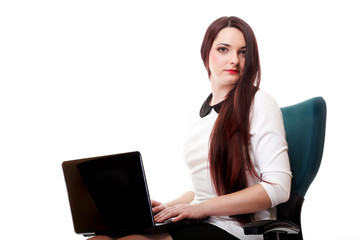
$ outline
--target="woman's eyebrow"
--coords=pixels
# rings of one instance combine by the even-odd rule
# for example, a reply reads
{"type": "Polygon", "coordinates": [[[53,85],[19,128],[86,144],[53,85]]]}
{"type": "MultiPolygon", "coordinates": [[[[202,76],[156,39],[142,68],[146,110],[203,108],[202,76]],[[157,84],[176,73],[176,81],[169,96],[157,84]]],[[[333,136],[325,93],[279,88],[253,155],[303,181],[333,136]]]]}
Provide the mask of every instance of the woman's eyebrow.
{"type": "MultiPolygon", "coordinates": [[[[215,46],[223,45],[229,47],[231,47],[231,45],[226,43],[220,43],[215,46]]],[[[245,46],[243,46],[239,49],[245,49],[248,47],[245,46]]]]}
{"type": "Polygon", "coordinates": [[[230,45],[226,43],[220,43],[215,46],[221,45],[225,45],[224,46],[230,47],[230,45]]]}

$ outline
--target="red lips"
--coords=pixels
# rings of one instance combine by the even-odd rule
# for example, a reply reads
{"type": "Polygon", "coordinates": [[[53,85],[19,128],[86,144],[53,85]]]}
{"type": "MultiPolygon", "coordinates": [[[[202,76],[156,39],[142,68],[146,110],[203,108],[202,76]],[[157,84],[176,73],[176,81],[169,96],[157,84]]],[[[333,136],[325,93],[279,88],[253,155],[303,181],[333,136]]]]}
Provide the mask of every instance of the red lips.
{"type": "Polygon", "coordinates": [[[228,69],[230,70],[226,70],[224,71],[228,72],[232,74],[237,74],[241,72],[235,69],[228,69]]]}

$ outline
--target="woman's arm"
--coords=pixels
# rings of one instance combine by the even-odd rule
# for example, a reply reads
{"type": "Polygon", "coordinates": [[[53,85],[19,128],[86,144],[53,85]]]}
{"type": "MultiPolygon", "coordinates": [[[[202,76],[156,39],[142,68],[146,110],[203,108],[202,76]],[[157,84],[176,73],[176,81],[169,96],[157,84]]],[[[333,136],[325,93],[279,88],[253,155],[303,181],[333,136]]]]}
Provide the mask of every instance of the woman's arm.
{"type": "Polygon", "coordinates": [[[240,191],[229,194],[223,195],[203,202],[199,204],[199,208],[202,208],[203,213],[207,216],[227,216],[252,213],[264,210],[270,208],[272,204],[270,199],[267,193],[261,184],[256,184],[240,191]]]}
{"type": "Polygon", "coordinates": [[[251,150],[252,150],[255,162],[254,166],[258,169],[258,173],[262,180],[261,184],[271,200],[273,207],[288,200],[290,195],[291,183],[292,173],[291,175],[290,163],[288,155],[288,146],[286,140],[286,135],[281,111],[278,106],[274,98],[270,95],[263,91],[259,90],[255,95],[251,117],[251,126],[250,131],[251,139],[251,150]]]}
{"type": "Polygon", "coordinates": [[[209,216],[226,216],[258,212],[259,211],[270,208],[272,204],[270,199],[267,193],[261,184],[256,184],[252,186],[234,193],[229,194],[217,197],[194,205],[184,204],[175,205],[167,208],[155,216],[155,221],[160,222],[164,221],[170,218],[175,217],[172,221],[178,221],[182,219],[189,218],[199,219],[209,216]]]}
{"type": "Polygon", "coordinates": [[[191,203],[194,199],[194,192],[190,191],[186,192],[181,195],[177,198],[165,204],[170,207],[171,206],[173,206],[179,204],[187,204],[191,203]]]}

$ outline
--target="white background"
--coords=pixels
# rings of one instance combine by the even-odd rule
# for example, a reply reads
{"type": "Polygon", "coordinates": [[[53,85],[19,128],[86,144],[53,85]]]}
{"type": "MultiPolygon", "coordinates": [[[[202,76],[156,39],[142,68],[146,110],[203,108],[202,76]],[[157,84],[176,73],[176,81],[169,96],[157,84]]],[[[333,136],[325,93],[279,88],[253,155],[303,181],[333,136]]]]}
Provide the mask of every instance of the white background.
{"type": "Polygon", "coordinates": [[[357,233],[360,197],[359,186],[359,112],[358,75],[360,46],[358,5],[353,1],[205,1],[102,1],[80,0],[44,1],[37,0],[27,1],[0,1],[0,185],[0,239],[84,239],[74,233],[61,166],[62,161],[86,157],[136,150],[142,151],[151,197],[161,201],[167,201],[187,189],[189,182],[186,169],[182,161],[182,146],[186,133],[188,116],[193,108],[204,100],[210,90],[206,72],[200,57],[200,45],[207,26],[218,17],[234,15],[242,18],[252,26],[258,41],[262,67],[262,88],[276,98],[280,107],[293,104],[315,96],[323,96],[328,103],[328,118],[325,148],[322,166],[306,197],[302,215],[304,238],[308,240],[323,239],[360,239],[357,233]]]}

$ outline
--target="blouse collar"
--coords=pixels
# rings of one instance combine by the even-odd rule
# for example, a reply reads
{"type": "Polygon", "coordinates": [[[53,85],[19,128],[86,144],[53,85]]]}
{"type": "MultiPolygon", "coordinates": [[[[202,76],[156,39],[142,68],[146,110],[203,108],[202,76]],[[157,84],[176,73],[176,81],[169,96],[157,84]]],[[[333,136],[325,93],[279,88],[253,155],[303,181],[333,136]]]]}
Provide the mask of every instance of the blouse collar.
{"type": "Polygon", "coordinates": [[[212,98],[212,94],[210,94],[204,102],[200,110],[200,117],[203,118],[208,115],[211,111],[211,109],[214,109],[218,114],[220,110],[223,103],[223,101],[220,102],[213,106],[210,105],[210,102],[212,98]]]}

